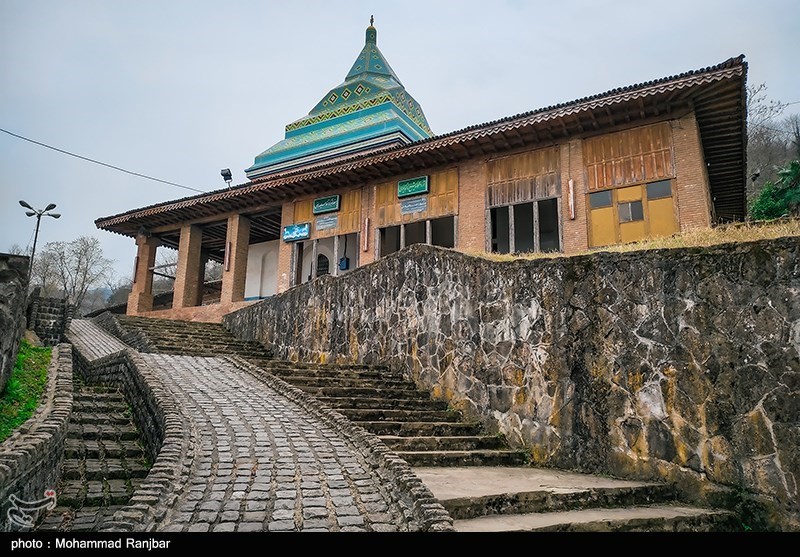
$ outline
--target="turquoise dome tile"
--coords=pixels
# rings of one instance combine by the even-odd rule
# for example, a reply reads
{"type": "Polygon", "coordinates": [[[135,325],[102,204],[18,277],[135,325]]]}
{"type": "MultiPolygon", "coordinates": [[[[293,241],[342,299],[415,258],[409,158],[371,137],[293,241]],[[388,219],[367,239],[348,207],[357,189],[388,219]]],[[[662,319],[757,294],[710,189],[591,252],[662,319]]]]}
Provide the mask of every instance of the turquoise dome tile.
{"type": "Polygon", "coordinates": [[[255,157],[254,165],[244,171],[250,179],[294,167],[302,166],[330,158],[384,145],[410,143],[433,135],[421,107],[405,89],[377,46],[377,30],[371,24],[366,31],[365,45],[342,83],[329,91],[306,116],[287,125],[284,139],[255,157]]]}

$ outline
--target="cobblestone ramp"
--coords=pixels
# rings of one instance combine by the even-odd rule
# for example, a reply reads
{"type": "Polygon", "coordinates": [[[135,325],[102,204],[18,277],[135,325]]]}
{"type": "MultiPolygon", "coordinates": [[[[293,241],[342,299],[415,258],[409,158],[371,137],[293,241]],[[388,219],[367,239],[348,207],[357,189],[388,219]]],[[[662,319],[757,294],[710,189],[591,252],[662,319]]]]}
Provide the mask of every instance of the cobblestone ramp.
{"type": "Polygon", "coordinates": [[[198,445],[187,488],[159,526],[162,531],[394,531],[405,528],[401,511],[384,490],[379,479],[354,448],[327,426],[311,418],[299,407],[268,388],[255,378],[222,359],[158,354],[142,354],[143,360],[154,370],[190,416],[198,445]]]}
{"type": "Polygon", "coordinates": [[[61,474],[62,479],[57,492],[58,506],[49,513],[38,527],[38,531],[94,531],[102,529],[106,521],[110,521],[114,513],[125,505],[134,491],[148,473],[149,469],[136,427],[131,420],[128,406],[123,395],[115,390],[101,387],[80,386],[76,388],[61,474]]]}
{"type": "Polygon", "coordinates": [[[526,464],[528,457],[524,451],[510,449],[502,437],[487,434],[478,423],[464,421],[460,413],[448,409],[446,402],[432,399],[430,393],[420,390],[400,373],[391,371],[386,366],[314,364],[275,360],[263,345],[238,339],[218,324],[124,316],[116,316],[127,332],[136,332],[147,338],[150,350],[160,353],[210,356],[235,354],[302,390],[370,432],[376,435],[411,466],[512,466],[526,464]]]}

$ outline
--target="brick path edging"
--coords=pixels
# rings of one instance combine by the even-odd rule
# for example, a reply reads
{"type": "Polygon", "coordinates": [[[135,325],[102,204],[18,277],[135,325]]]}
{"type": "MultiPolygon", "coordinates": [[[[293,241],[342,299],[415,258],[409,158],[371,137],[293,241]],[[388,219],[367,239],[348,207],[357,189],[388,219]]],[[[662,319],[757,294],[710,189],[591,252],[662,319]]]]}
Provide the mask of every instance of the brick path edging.
{"type": "Polygon", "coordinates": [[[356,425],[342,415],[324,405],[303,391],[274,375],[251,364],[239,356],[227,356],[223,358],[236,367],[248,373],[294,403],[299,405],[311,415],[332,428],[353,444],[381,478],[390,493],[404,513],[410,530],[427,531],[454,531],[452,518],[431,492],[413,472],[408,464],[393,452],[375,435],[356,425]]]}
{"type": "Polygon", "coordinates": [[[23,501],[34,501],[43,499],[45,489],[56,489],[58,482],[73,401],[73,370],[71,345],[63,343],[53,347],[47,382],[39,407],[34,414],[0,445],[0,525],[0,530],[8,532],[26,529],[10,522],[7,513],[11,505],[9,498],[12,494],[23,501]]]}

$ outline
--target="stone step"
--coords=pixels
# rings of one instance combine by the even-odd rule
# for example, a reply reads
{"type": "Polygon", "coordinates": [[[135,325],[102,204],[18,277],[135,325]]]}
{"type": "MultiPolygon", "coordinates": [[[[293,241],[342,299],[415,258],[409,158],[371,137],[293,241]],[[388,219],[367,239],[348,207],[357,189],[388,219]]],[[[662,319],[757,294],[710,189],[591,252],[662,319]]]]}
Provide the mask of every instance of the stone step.
{"type": "Polygon", "coordinates": [[[116,390],[108,390],[104,391],[99,389],[83,387],[73,394],[73,401],[77,401],[79,402],[84,400],[93,401],[103,401],[124,402],[125,400],[124,394],[116,390]]]}
{"type": "Polygon", "coordinates": [[[386,388],[364,387],[340,387],[336,386],[328,387],[323,387],[304,385],[295,385],[300,389],[309,394],[316,397],[340,397],[349,396],[371,398],[385,398],[389,400],[430,400],[430,394],[424,391],[411,388],[405,388],[401,386],[386,388]]]}
{"type": "Polygon", "coordinates": [[[77,480],[64,482],[62,491],[57,496],[59,505],[76,509],[88,507],[103,507],[111,505],[124,505],[129,499],[139,482],[128,481],[120,479],[113,479],[108,481],[100,480],[85,481],[77,480]]]}
{"type": "Polygon", "coordinates": [[[417,422],[421,421],[438,422],[458,422],[460,419],[460,413],[443,410],[436,410],[432,411],[424,410],[366,409],[356,409],[342,408],[335,410],[355,422],[359,422],[364,421],[368,422],[377,421],[402,421],[417,422]]]}
{"type": "Polygon", "coordinates": [[[408,389],[410,385],[407,381],[392,379],[384,379],[380,380],[351,378],[327,377],[322,378],[318,377],[295,376],[283,380],[298,387],[302,386],[317,387],[334,387],[353,388],[357,387],[366,388],[377,388],[381,389],[390,388],[395,388],[408,389]]]}
{"type": "Polygon", "coordinates": [[[463,435],[457,436],[417,436],[411,437],[383,435],[379,438],[393,451],[459,451],[470,450],[494,450],[506,448],[505,441],[500,436],[463,435]]]}
{"type": "MultiPolygon", "coordinates": [[[[253,360],[266,367],[275,367],[285,369],[296,369],[319,370],[334,368],[339,369],[363,371],[372,371],[390,373],[398,373],[390,371],[388,367],[382,365],[362,364],[345,363],[341,364],[333,363],[327,364],[308,362],[294,362],[287,360],[282,360],[269,357],[263,356],[253,360]]],[[[268,350],[264,347],[259,345],[264,351],[268,350]]]]}
{"type": "Polygon", "coordinates": [[[67,480],[125,480],[131,478],[145,478],[149,470],[141,461],[133,460],[123,461],[119,459],[108,460],[92,459],[81,460],[77,459],[65,459],[62,464],[62,477],[67,480]]]}
{"type": "Polygon", "coordinates": [[[121,425],[130,423],[130,418],[123,413],[99,413],[79,411],[80,412],[74,412],[70,418],[70,422],[84,424],[110,424],[121,425]]]}
{"type": "Polygon", "coordinates": [[[508,467],[526,465],[530,456],[524,451],[502,450],[463,450],[441,451],[394,451],[397,455],[405,460],[411,466],[440,467],[471,466],[487,466],[508,467]]]}
{"type": "Polygon", "coordinates": [[[65,458],[69,459],[78,458],[117,458],[136,459],[141,460],[144,456],[144,452],[141,446],[135,441],[105,441],[101,442],[96,440],[70,439],[68,438],[65,443],[65,458]]]}
{"type": "Polygon", "coordinates": [[[495,515],[454,521],[454,528],[459,532],[531,532],[535,531],[564,532],[704,532],[739,531],[735,515],[731,512],[676,505],[654,505],[617,508],[601,508],[538,513],[495,515]]]}
{"type": "Polygon", "coordinates": [[[645,484],[640,486],[622,487],[564,488],[559,489],[547,488],[524,491],[516,491],[486,495],[445,499],[440,501],[454,519],[467,519],[490,515],[539,513],[594,508],[617,508],[635,506],[647,506],[657,504],[673,504],[676,499],[676,492],[673,486],[666,484],[645,484]]]}
{"type": "Polygon", "coordinates": [[[129,408],[125,401],[112,401],[108,400],[98,401],[92,401],[83,399],[85,400],[73,400],[73,414],[78,413],[82,413],[95,414],[100,413],[107,414],[124,414],[129,408]]]}
{"type": "Polygon", "coordinates": [[[297,368],[291,369],[259,366],[263,369],[288,381],[295,377],[338,378],[349,378],[371,380],[389,380],[407,382],[400,374],[389,372],[384,372],[372,370],[357,370],[334,367],[319,369],[301,369],[297,368]]]}
{"type": "Polygon", "coordinates": [[[70,423],[68,429],[68,438],[89,440],[114,441],[134,441],[138,439],[138,432],[133,424],[122,425],[108,424],[92,424],[70,423]]]}
{"type": "Polygon", "coordinates": [[[479,435],[483,429],[479,423],[419,421],[388,421],[358,421],[359,426],[376,435],[409,436],[440,436],[479,435]]]}
{"type": "Polygon", "coordinates": [[[439,411],[447,409],[447,403],[430,399],[417,399],[407,400],[386,398],[382,397],[378,398],[362,397],[317,397],[319,401],[333,408],[338,409],[350,408],[353,409],[379,409],[383,408],[413,410],[426,411],[439,411]]]}
{"type": "Polygon", "coordinates": [[[105,507],[95,507],[87,506],[77,510],[61,506],[57,507],[48,513],[36,528],[37,532],[81,532],[98,531],[102,529],[106,523],[111,521],[115,512],[124,508],[124,505],[112,505],[105,507]]]}

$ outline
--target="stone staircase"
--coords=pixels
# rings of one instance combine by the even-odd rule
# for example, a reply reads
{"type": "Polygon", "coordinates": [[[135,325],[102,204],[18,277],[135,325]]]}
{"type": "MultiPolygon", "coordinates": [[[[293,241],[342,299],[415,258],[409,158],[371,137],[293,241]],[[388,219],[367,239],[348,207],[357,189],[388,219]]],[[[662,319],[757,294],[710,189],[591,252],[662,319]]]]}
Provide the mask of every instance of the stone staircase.
{"type": "Polygon", "coordinates": [[[457,531],[729,531],[741,529],[735,515],[725,511],[692,507],[678,503],[676,491],[670,486],[658,483],[630,482],[560,471],[545,471],[527,466],[527,452],[510,449],[501,436],[487,435],[479,424],[464,421],[460,413],[449,410],[444,402],[434,400],[401,375],[382,366],[293,363],[273,359],[262,345],[239,340],[219,325],[122,316],[117,317],[124,330],[134,331],[148,339],[154,352],[203,356],[238,355],[311,395],[375,435],[409,464],[455,519],[457,531]]]}
{"type": "Polygon", "coordinates": [[[445,402],[433,400],[429,393],[420,390],[412,383],[383,366],[350,365],[325,365],[294,363],[273,359],[261,344],[239,340],[218,324],[164,320],[118,315],[119,323],[128,331],[136,329],[146,337],[154,350],[163,353],[203,356],[237,355],[304,391],[380,438],[412,466],[462,466],[466,465],[505,466],[521,465],[527,461],[527,454],[523,451],[509,449],[501,437],[485,434],[478,423],[464,423],[459,412],[449,410],[445,402]]]}
{"type": "Polygon", "coordinates": [[[114,513],[125,505],[147,474],[149,469],[136,427],[130,419],[128,406],[123,395],[115,390],[102,387],[76,386],[61,475],[61,483],[57,492],[57,507],[46,515],[38,527],[38,531],[96,531],[102,528],[104,522],[111,519],[114,513]]]}

